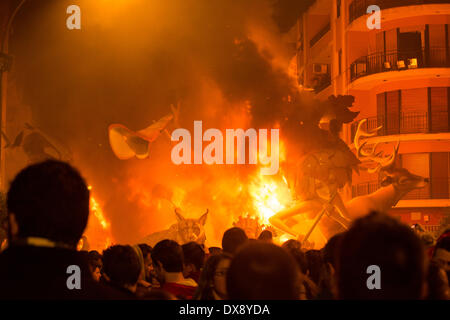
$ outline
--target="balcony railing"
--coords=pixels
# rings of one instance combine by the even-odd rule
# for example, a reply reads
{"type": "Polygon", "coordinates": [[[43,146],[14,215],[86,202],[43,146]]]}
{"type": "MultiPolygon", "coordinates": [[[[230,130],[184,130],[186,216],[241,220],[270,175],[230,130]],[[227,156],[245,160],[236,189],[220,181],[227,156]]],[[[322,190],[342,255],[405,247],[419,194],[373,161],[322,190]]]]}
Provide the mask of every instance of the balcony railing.
{"type": "Polygon", "coordinates": [[[430,4],[434,4],[449,3],[449,0],[354,0],[349,6],[349,24],[355,20],[360,17],[365,15],[367,12],[367,8],[371,5],[375,5],[379,6],[382,10],[397,7],[410,6],[417,5],[430,4]]]}
{"type": "MultiPolygon", "coordinates": [[[[444,111],[439,112],[432,112],[432,116],[430,120],[427,112],[416,112],[396,114],[389,114],[386,116],[368,117],[366,122],[361,128],[367,131],[371,131],[382,125],[382,128],[377,133],[378,136],[382,136],[399,134],[418,133],[428,133],[449,132],[450,129],[448,112],[444,111]]],[[[359,121],[351,124],[351,138],[353,142],[359,121]]]]}
{"type": "Polygon", "coordinates": [[[361,57],[354,61],[350,66],[350,81],[352,82],[359,78],[373,74],[384,72],[408,70],[412,69],[425,68],[450,67],[450,49],[443,47],[442,48],[432,47],[432,48],[409,51],[392,51],[384,53],[377,53],[361,57]]]}
{"type": "MultiPolygon", "coordinates": [[[[446,177],[441,178],[433,178],[428,185],[423,188],[415,189],[410,192],[403,197],[402,200],[409,200],[432,199],[448,199],[450,196],[450,178],[446,177]]],[[[380,183],[377,181],[369,181],[369,182],[358,184],[352,186],[352,197],[363,196],[374,192],[381,187],[380,183]]]]}

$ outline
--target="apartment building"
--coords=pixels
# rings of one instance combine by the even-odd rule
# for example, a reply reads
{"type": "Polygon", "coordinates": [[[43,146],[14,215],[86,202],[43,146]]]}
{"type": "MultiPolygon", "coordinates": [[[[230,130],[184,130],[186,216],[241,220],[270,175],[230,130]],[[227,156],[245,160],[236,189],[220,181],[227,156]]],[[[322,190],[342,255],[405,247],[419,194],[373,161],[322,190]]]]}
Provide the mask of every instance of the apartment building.
{"type": "MultiPolygon", "coordinates": [[[[420,223],[429,231],[436,231],[443,219],[450,214],[450,9],[450,0],[317,0],[298,20],[297,66],[299,87],[314,92],[318,99],[325,99],[330,95],[349,94],[355,96],[354,111],[361,111],[354,123],[344,127],[342,138],[353,148],[353,141],[358,121],[367,119],[363,129],[369,131],[382,126],[375,137],[369,139],[368,144],[379,143],[381,150],[389,150],[400,140],[400,146],[397,164],[415,174],[429,178],[429,183],[425,188],[412,190],[389,212],[408,224],[420,223]],[[375,5],[381,9],[380,29],[369,29],[367,22],[372,13],[367,15],[367,7],[375,5]]],[[[379,175],[364,172],[359,175],[354,174],[352,186],[343,191],[346,199],[370,193],[381,187],[379,175]]]]}

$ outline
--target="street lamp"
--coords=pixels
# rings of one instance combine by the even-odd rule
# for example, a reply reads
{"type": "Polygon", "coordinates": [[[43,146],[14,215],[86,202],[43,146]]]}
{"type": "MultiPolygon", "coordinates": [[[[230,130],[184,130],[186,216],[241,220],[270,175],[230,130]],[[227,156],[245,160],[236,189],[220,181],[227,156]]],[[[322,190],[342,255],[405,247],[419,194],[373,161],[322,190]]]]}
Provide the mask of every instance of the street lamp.
{"type": "MultiPolygon", "coordinates": [[[[25,2],[27,0],[21,0],[18,6],[14,10],[10,17],[9,17],[0,50],[0,74],[1,78],[0,85],[0,104],[1,108],[0,117],[0,131],[6,130],[6,106],[7,84],[7,73],[10,69],[12,64],[12,57],[8,55],[9,43],[9,35],[12,23],[14,19],[18,12],[25,2]]],[[[6,171],[5,162],[5,152],[3,144],[3,134],[0,138],[0,191],[6,191],[5,180],[6,171]]]]}

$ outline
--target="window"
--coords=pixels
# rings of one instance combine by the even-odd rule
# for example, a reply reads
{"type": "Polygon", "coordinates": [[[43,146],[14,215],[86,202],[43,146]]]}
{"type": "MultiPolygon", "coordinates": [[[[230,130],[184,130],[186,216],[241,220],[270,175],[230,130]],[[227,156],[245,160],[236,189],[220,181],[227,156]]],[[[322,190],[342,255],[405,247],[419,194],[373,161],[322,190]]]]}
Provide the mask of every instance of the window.
{"type": "Polygon", "coordinates": [[[377,125],[383,127],[379,132],[380,135],[388,135],[402,133],[418,133],[441,132],[448,132],[450,128],[450,87],[433,87],[431,88],[420,88],[386,92],[377,95],[377,125]]]}
{"type": "Polygon", "coordinates": [[[428,131],[428,118],[427,114],[428,110],[428,101],[427,88],[418,88],[416,89],[407,89],[401,91],[401,133],[416,133],[420,132],[425,133],[428,131]]]}
{"type": "Polygon", "coordinates": [[[430,102],[431,122],[430,120],[431,128],[430,132],[439,132],[448,131],[449,127],[449,113],[448,115],[449,108],[448,103],[449,99],[448,94],[449,88],[445,87],[434,87],[429,89],[430,98],[430,102]]]}
{"type": "Polygon", "coordinates": [[[386,134],[390,135],[391,134],[398,134],[400,131],[400,91],[392,91],[386,93],[386,134]]]}
{"type": "Polygon", "coordinates": [[[431,153],[431,190],[433,198],[442,199],[448,198],[449,194],[449,153],[441,152],[436,153],[431,153]]]}
{"type": "MultiPolygon", "coordinates": [[[[446,152],[438,152],[434,153],[415,153],[401,154],[397,157],[395,167],[399,168],[403,168],[407,170],[412,174],[420,176],[424,178],[429,178],[429,182],[425,187],[412,190],[401,199],[405,200],[428,199],[448,199],[450,196],[450,153],[446,152]]],[[[352,186],[352,196],[354,197],[371,193],[380,188],[380,180],[373,185],[373,182],[368,182],[357,184],[352,186]]]]}
{"type": "Polygon", "coordinates": [[[441,24],[439,25],[429,25],[428,31],[429,33],[429,59],[428,63],[429,63],[431,67],[437,67],[446,66],[447,57],[446,50],[446,26],[441,24]]]}

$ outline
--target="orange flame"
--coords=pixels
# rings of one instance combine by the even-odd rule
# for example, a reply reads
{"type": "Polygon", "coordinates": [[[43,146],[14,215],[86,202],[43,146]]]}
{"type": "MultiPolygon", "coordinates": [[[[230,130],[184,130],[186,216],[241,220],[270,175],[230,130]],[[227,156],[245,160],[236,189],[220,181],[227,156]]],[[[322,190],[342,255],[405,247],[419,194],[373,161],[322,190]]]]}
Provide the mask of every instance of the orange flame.
{"type": "MultiPolygon", "coordinates": [[[[109,247],[112,243],[110,223],[106,218],[100,203],[92,194],[92,191],[91,191],[90,204],[90,216],[87,228],[85,231],[85,234],[87,238],[90,250],[98,250],[100,251],[109,247]]],[[[91,190],[93,186],[88,186],[88,189],[91,190]]]]}
{"type": "Polygon", "coordinates": [[[269,176],[265,176],[260,174],[250,183],[249,190],[253,200],[253,205],[263,224],[269,224],[269,218],[273,216],[273,215],[289,206],[290,202],[292,201],[291,194],[284,176],[282,177],[282,181],[279,179],[275,179],[269,176]]]}
{"type": "Polygon", "coordinates": [[[90,203],[91,211],[98,220],[104,230],[108,229],[110,224],[109,223],[105,218],[102,210],[100,206],[96,200],[93,196],[91,196],[90,203]]]}

